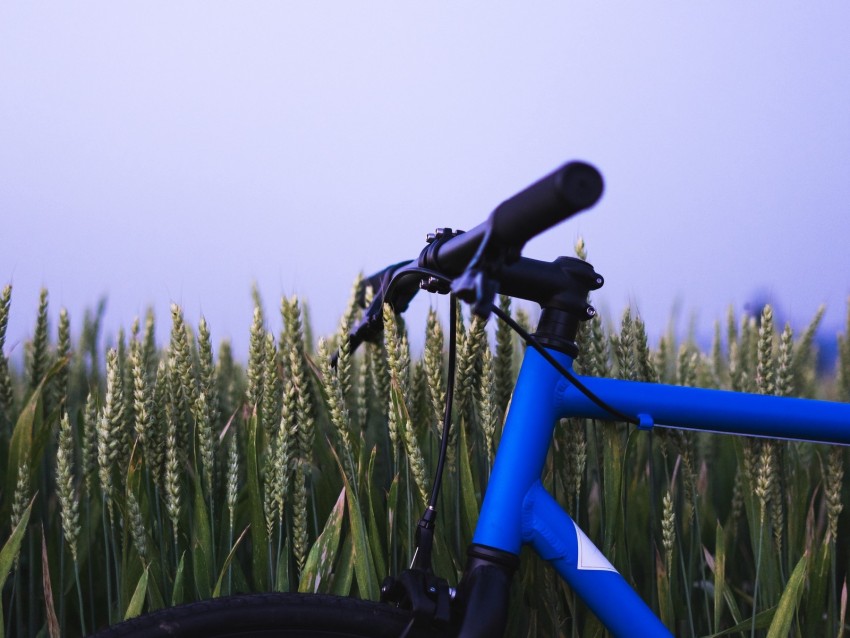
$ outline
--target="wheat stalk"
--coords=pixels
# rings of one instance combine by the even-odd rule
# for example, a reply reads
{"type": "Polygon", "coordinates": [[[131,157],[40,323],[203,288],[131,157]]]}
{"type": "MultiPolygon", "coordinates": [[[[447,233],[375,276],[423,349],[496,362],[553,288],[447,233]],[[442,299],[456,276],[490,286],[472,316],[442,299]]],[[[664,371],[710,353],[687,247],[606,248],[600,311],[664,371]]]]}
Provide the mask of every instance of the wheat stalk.
{"type": "MultiPolygon", "coordinates": [[[[322,364],[322,381],[327,399],[330,419],[334,426],[341,445],[343,463],[350,482],[354,486],[356,475],[353,459],[353,451],[350,433],[352,428],[350,415],[345,399],[339,367],[333,367],[327,343],[324,339],[319,339],[318,352],[319,359],[322,364]]],[[[339,353],[346,353],[345,359],[349,350],[347,342],[340,344],[339,353]]]]}
{"type": "Polygon", "coordinates": [[[30,350],[29,363],[29,386],[31,390],[36,388],[43,378],[47,370],[48,359],[49,355],[48,348],[48,289],[41,288],[35,330],[30,350]]]}
{"type": "Polygon", "coordinates": [[[60,420],[56,464],[56,480],[63,534],[76,564],[78,556],[78,540],[80,532],[79,511],[79,497],[76,489],[73,471],[74,454],[73,435],[70,421],[67,414],[63,414],[60,420]]]}
{"type": "Polygon", "coordinates": [[[672,494],[670,488],[664,494],[662,506],[662,543],[665,554],[665,564],[667,572],[671,574],[672,568],[672,560],[676,537],[675,528],[676,515],[674,510],[672,494]]]}
{"type": "Polygon", "coordinates": [[[12,382],[9,370],[8,361],[4,353],[4,348],[10,308],[12,285],[6,285],[0,294],[0,425],[4,419],[11,424],[12,420],[13,396],[12,382]]]}
{"type": "Polygon", "coordinates": [[[485,348],[482,354],[482,373],[480,379],[480,386],[478,394],[480,398],[478,407],[479,419],[485,442],[485,453],[489,467],[492,467],[495,445],[496,426],[498,420],[496,391],[495,368],[493,357],[489,348],[485,348]]]}
{"type": "Polygon", "coordinates": [[[109,511],[110,522],[115,523],[113,500],[114,487],[113,478],[113,470],[120,455],[124,406],[123,397],[123,391],[118,364],[118,357],[117,350],[113,348],[107,351],[107,373],[106,394],[103,411],[98,420],[97,437],[97,453],[99,477],[101,490],[109,511]]]}
{"type": "Polygon", "coordinates": [[[175,444],[178,448],[177,454],[187,454],[190,449],[191,434],[193,417],[193,408],[197,400],[198,389],[194,374],[187,329],[184,319],[182,309],[176,304],[171,304],[172,325],[168,355],[169,367],[168,384],[172,415],[175,431],[175,444]]]}

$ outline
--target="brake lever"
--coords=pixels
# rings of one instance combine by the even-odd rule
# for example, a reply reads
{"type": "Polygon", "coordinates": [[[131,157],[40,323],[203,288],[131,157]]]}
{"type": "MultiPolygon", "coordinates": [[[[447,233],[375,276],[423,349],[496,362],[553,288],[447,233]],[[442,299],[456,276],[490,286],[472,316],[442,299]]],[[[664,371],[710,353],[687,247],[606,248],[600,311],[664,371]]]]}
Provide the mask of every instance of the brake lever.
{"type": "Polygon", "coordinates": [[[499,287],[497,281],[488,276],[481,267],[467,270],[452,282],[451,290],[457,298],[469,304],[473,313],[486,320],[489,316],[499,287]]]}
{"type": "Polygon", "coordinates": [[[504,266],[517,261],[520,257],[520,248],[500,243],[494,236],[491,220],[476,252],[466,269],[456,278],[452,281],[451,290],[458,298],[469,304],[473,313],[483,319],[489,318],[496,295],[499,291],[499,282],[498,275],[504,266]]]}
{"type": "MultiPolygon", "coordinates": [[[[396,313],[404,312],[412,299],[419,290],[418,285],[414,287],[396,286],[390,290],[390,284],[397,271],[412,263],[411,260],[394,264],[364,279],[359,286],[356,296],[356,301],[365,311],[361,320],[353,327],[348,336],[349,350],[352,354],[363,342],[375,342],[383,331],[383,304],[388,303],[396,313]],[[372,300],[367,306],[367,291],[370,287],[374,292],[372,300]],[[388,299],[387,292],[391,293],[388,299]]],[[[331,365],[335,367],[338,357],[338,351],[332,355],[331,365]]]]}

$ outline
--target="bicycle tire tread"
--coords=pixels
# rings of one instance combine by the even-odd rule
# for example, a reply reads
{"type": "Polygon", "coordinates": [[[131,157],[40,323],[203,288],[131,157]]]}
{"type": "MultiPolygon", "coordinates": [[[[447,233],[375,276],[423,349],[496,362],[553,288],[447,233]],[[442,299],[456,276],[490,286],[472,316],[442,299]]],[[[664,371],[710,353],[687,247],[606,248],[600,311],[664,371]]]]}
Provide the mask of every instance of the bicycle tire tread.
{"type": "MultiPolygon", "coordinates": [[[[164,608],[102,629],[90,638],[139,638],[176,637],[180,638],[271,635],[288,636],[346,636],[368,638],[398,638],[410,620],[410,613],[381,603],[353,598],[318,594],[264,593],[228,596],[164,608]]],[[[411,638],[446,635],[438,631],[416,627],[410,634],[411,638]]]]}

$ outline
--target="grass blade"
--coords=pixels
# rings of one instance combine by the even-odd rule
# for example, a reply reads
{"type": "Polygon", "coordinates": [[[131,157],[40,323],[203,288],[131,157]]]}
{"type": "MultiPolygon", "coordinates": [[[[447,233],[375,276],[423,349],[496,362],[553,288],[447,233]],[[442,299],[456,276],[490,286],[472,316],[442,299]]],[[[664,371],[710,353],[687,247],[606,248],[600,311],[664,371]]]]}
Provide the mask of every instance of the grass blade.
{"type": "Polygon", "coordinates": [[[136,617],[141,613],[144,603],[147,591],[148,577],[149,568],[145,568],[134,591],[124,615],[124,620],[136,617]]]}
{"type": "Polygon", "coordinates": [[[462,509],[463,513],[464,535],[466,541],[471,541],[477,522],[479,507],[478,499],[475,490],[471,467],[471,458],[465,424],[462,420],[458,427],[459,431],[459,441],[458,464],[462,509]]]}
{"type": "Polygon", "coordinates": [[[380,502],[373,491],[375,489],[375,463],[377,447],[373,447],[368,465],[368,473],[366,483],[366,493],[369,507],[367,513],[368,535],[372,553],[375,562],[376,572],[379,576],[388,574],[385,559],[385,553],[382,544],[377,521],[377,513],[380,502]]]}
{"type": "Polygon", "coordinates": [[[710,635],[706,638],[717,638],[737,633],[742,633],[749,634],[751,628],[762,629],[768,627],[773,620],[777,610],[776,606],[759,612],[755,617],[755,620],[751,619],[747,619],[739,623],[734,626],[719,632],[710,635]]]}
{"type": "Polygon", "coordinates": [[[339,544],[344,512],[346,487],[340,491],[337,501],[328,517],[324,528],[309,552],[299,584],[299,593],[317,593],[328,589],[333,568],[339,544]]]}
{"type": "Polygon", "coordinates": [[[790,635],[790,628],[797,610],[798,604],[805,585],[805,577],[808,560],[808,555],[804,554],[797,563],[780,598],[775,614],[768,631],[767,638],[778,638],[790,635]]]}
{"type": "Polygon", "coordinates": [[[171,605],[176,606],[185,602],[184,592],[185,578],[185,551],[180,558],[175,577],[171,600],[171,605]]]}
{"type": "MultiPolygon", "coordinates": [[[[830,579],[830,571],[833,543],[825,540],[817,544],[813,551],[812,563],[810,567],[805,605],[806,610],[804,627],[807,635],[816,635],[822,632],[824,625],[821,619],[824,610],[827,606],[827,602],[830,579]]],[[[810,519],[814,520],[814,509],[810,506],[810,519]]]]}
{"type": "Polygon", "coordinates": [[[35,500],[35,495],[23,513],[21,519],[0,551],[0,590],[2,590],[14,563],[15,559],[18,555],[22,541],[26,531],[33,505],[35,500]]]}
{"type": "Polygon", "coordinates": [[[210,567],[213,563],[214,559],[212,548],[211,528],[209,518],[207,504],[203,494],[200,477],[197,471],[194,475],[194,524],[192,528],[192,543],[194,550],[192,558],[194,582],[200,598],[205,599],[211,597],[211,591],[210,587],[211,573],[210,567]]]}
{"type": "Polygon", "coordinates": [[[268,541],[265,524],[263,508],[263,499],[260,488],[259,459],[259,438],[263,435],[258,430],[258,421],[256,411],[248,421],[246,455],[247,484],[249,495],[249,506],[252,553],[252,571],[257,591],[266,591],[268,587],[267,579],[268,569],[268,541]]]}
{"type": "Polygon", "coordinates": [[[61,638],[61,633],[58,619],[55,610],[53,592],[51,581],[48,554],[43,524],[41,528],[42,552],[42,577],[47,620],[46,624],[50,638],[61,638]]]}
{"type": "MultiPolygon", "coordinates": [[[[21,544],[26,531],[33,505],[35,500],[35,495],[27,507],[24,511],[18,524],[0,550],[0,591],[2,591],[16,558],[19,553],[21,544]]],[[[0,602],[0,638],[4,638],[5,634],[5,622],[3,614],[2,602],[0,602]]]]}
{"type": "Polygon", "coordinates": [[[372,600],[377,600],[379,595],[379,586],[369,545],[366,527],[358,500],[353,490],[351,489],[343,467],[335,450],[332,450],[344,483],[344,491],[348,506],[350,533],[352,537],[355,576],[361,598],[372,600]]]}
{"type": "Polygon", "coordinates": [[[249,531],[249,527],[246,527],[235,542],[222,566],[216,583],[212,593],[213,598],[221,596],[221,588],[229,567],[234,557],[238,547],[249,531]]]}
{"type": "Polygon", "coordinates": [[[333,574],[333,581],[331,586],[330,593],[340,596],[346,596],[350,595],[354,575],[353,566],[353,544],[351,534],[347,534],[342,544],[336,568],[333,574]]]}
{"type": "Polygon", "coordinates": [[[670,578],[665,564],[659,552],[656,552],[656,577],[658,594],[659,616],[662,621],[672,633],[675,629],[675,616],[670,583],[670,578]]]}
{"type": "Polygon", "coordinates": [[[613,564],[618,565],[614,560],[614,548],[616,544],[616,538],[619,534],[622,508],[621,498],[623,473],[623,460],[625,453],[620,424],[602,422],[603,434],[603,465],[604,481],[603,485],[604,501],[604,529],[603,554],[611,559],[613,564]]]}
{"type": "MultiPolygon", "coordinates": [[[[714,628],[716,632],[720,627],[723,608],[723,603],[725,596],[725,572],[726,560],[725,537],[723,527],[718,519],[716,527],[716,541],[714,563],[714,628]]],[[[708,563],[709,556],[706,549],[706,558],[708,563]]]]}

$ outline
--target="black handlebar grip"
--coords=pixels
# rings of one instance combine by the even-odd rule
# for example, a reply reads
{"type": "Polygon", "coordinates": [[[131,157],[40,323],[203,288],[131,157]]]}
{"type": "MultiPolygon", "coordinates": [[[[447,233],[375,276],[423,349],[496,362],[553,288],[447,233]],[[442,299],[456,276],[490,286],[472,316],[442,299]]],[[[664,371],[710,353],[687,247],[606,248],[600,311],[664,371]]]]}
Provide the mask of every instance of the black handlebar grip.
{"type": "Polygon", "coordinates": [[[586,163],[574,161],[563,166],[502,203],[491,214],[489,221],[492,233],[500,244],[519,247],[538,234],[579,212],[594,205],[602,195],[604,186],[602,177],[597,169],[586,163]]]}

